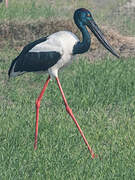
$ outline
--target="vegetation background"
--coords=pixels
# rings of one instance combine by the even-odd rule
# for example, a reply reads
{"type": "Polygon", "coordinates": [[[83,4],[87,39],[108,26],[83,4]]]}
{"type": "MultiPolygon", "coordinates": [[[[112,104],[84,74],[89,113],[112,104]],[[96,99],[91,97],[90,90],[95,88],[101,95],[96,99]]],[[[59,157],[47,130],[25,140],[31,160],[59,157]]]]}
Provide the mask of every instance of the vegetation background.
{"type": "Polygon", "coordinates": [[[135,174],[135,130],[135,64],[134,58],[135,52],[134,47],[135,23],[135,4],[134,0],[130,1],[124,0],[82,0],[72,0],[68,1],[54,0],[23,0],[21,1],[13,0],[9,2],[7,9],[4,3],[0,3],[0,162],[0,179],[5,180],[38,180],[42,179],[53,180],[64,180],[68,179],[75,180],[112,180],[116,179],[125,180],[129,179],[134,180],[135,174]],[[74,32],[81,38],[80,34],[73,22],[72,18],[74,10],[80,7],[90,8],[95,20],[108,38],[110,42],[117,50],[120,54],[121,58],[117,59],[104,50],[92,36],[92,43],[91,50],[83,56],[78,56],[72,65],[59,74],[61,83],[68,101],[89,143],[98,157],[92,160],[86,147],[71,118],[67,115],[57,86],[54,80],[50,83],[41,103],[39,126],[38,147],[37,151],[33,151],[35,120],[35,101],[47,77],[47,74],[38,74],[28,73],[14,79],[8,80],[7,72],[12,60],[17,56],[24,46],[31,41],[59,30],[70,30],[74,32]]]}

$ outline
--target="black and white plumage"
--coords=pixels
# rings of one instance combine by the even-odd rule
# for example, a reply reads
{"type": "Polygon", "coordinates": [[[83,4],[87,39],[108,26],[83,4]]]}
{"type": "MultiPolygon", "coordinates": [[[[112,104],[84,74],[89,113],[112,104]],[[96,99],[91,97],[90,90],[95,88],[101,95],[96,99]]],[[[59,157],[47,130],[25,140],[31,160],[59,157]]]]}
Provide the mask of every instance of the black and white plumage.
{"type": "Polygon", "coordinates": [[[24,47],[22,51],[19,56],[17,56],[15,60],[14,59],[9,70],[9,75],[10,77],[14,77],[22,74],[26,72],[29,72],[48,71],[51,76],[57,77],[58,75],[58,70],[62,68],[64,66],[68,64],[72,61],[73,55],[73,48],[78,41],[79,43],[79,39],[72,33],[67,31],[61,31],[53,34],[47,37],[43,38],[42,38],[31,43],[24,47]]]}
{"type": "Polygon", "coordinates": [[[81,54],[85,52],[89,49],[91,43],[91,39],[88,31],[86,27],[87,25],[95,35],[97,38],[105,47],[107,49],[114,55],[118,58],[118,56],[104,37],[102,33],[94,21],[91,14],[88,10],[87,10],[83,8],[76,10],[74,14],[74,20],[76,24],[82,33],[83,39],[81,43],[78,38],[75,34],[71,33],[73,32],[63,31],[57,32],[51,35],[37,40],[25,46],[21,53],[13,61],[10,68],[8,73],[9,77],[14,77],[22,74],[26,72],[47,71],[47,69],[51,77],[53,76],[56,77],[58,76],[58,70],[60,69],[71,62],[74,55],[79,54],[81,54]]]}
{"type": "Polygon", "coordinates": [[[61,86],[58,76],[58,71],[65,66],[72,62],[73,57],[77,54],[81,54],[85,52],[90,48],[91,42],[91,38],[86,26],[92,31],[97,38],[103,45],[104,47],[117,57],[119,57],[105,38],[103,34],[95,22],[91,14],[87,9],[82,8],[76,10],[74,14],[74,19],[75,23],[82,33],[82,41],[80,42],[77,36],[72,33],[73,32],[63,31],[57,32],[49,36],[44,37],[29,44],[25,46],[21,53],[13,60],[9,69],[8,73],[9,77],[13,77],[18,76],[26,72],[35,72],[44,71],[44,72],[48,71],[49,76],[39,96],[36,101],[36,119],[35,140],[34,147],[36,150],[37,146],[38,124],[39,114],[40,102],[47,87],[51,77],[55,77],[63,99],[66,109],[66,110],[74,121],[81,135],[91,154],[92,158],[95,157],[94,153],[88,143],[78,123],[75,118],[71,109],[68,104],[61,86]]]}

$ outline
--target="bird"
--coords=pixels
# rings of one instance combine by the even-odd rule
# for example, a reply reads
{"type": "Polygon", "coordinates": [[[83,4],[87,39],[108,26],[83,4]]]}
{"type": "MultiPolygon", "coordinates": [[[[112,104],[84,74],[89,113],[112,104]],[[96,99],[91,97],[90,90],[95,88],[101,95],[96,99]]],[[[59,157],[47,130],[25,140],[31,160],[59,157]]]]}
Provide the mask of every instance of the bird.
{"type": "Polygon", "coordinates": [[[52,34],[34,41],[25,46],[18,56],[13,60],[9,69],[8,74],[9,78],[18,76],[28,72],[48,72],[49,75],[42,89],[40,94],[36,100],[36,116],[35,135],[34,148],[36,151],[37,147],[38,127],[39,113],[40,103],[43,96],[50,80],[51,79],[55,78],[63,99],[66,110],[73,120],[79,131],[90,153],[92,158],[95,158],[95,154],[84,135],[84,134],[79,125],[73,113],[71,108],[69,106],[63,91],[58,75],[59,70],[71,63],[77,54],[82,54],[88,51],[90,47],[91,43],[91,36],[88,30],[89,28],[102,45],[115,56],[119,59],[119,56],[106,39],[102,32],[94,20],[92,13],[88,9],[84,8],[80,8],[75,10],[73,17],[74,21],[76,25],[79,29],[82,34],[82,40],[80,41],[78,37],[73,33],[69,31],[62,31],[56,32],[52,34]]]}

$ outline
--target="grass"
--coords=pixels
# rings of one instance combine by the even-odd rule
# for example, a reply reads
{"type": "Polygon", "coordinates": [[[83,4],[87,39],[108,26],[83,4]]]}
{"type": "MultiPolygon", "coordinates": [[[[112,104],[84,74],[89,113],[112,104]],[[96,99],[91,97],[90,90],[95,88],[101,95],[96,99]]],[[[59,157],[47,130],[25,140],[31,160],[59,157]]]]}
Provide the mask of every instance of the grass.
{"type": "Polygon", "coordinates": [[[25,19],[29,17],[34,18],[39,18],[40,16],[44,17],[53,16],[64,16],[64,19],[66,16],[71,17],[72,17],[73,11],[78,8],[83,7],[93,10],[95,9],[95,13],[101,20],[102,18],[102,16],[106,16],[110,13],[111,13],[113,7],[113,11],[118,5],[122,5],[127,1],[125,0],[119,0],[116,2],[115,0],[111,0],[107,2],[108,1],[104,0],[99,4],[99,0],[93,0],[90,2],[87,0],[82,1],[80,0],[75,0],[77,1],[72,0],[69,2],[70,1],[55,0],[50,0],[52,1],[46,0],[41,0],[35,1],[37,0],[31,0],[27,1],[27,0],[20,1],[12,0],[13,1],[9,1],[9,7],[7,10],[4,3],[0,4],[1,11],[0,18],[3,19],[15,18],[15,19],[19,17],[23,19],[25,19]],[[52,10],[50,11],[53,11],[53,13],[51,13],[48,11],[47,10],[48,8],[52,10]]]}
{"type": "Polygon", "coordinates": [[[0,84],[1,88],[0,95],[1,102],[0,107],[0,140],[1,144],[0,149],[0,179],[11,179],[24,180],[30,179],[34,180],[39,179],[55,180],[60,179],[79,179],[83,180],[98,179],[108,180],[115,179],[134,179],[135,175],[134,165],[135,151],[134,149],[135,145],[134,139],[135,133],[135,113],[134,109],[135,103],[135,63],[134,59],[120,60],[116,60],[106,59],[102,61],[97,61],[91,64],[82,58],[74,63],[62,72],[60,72],[60,79],[67,99],[88,141],[98,156],[99,157],[92,160],[86,147],[71,118],[67,115],[57,86],[54,80],[50,83],[41,103],[39,126],[38,147],[37,151],[33,151],[35,120],[35,99],[40,92],[47,75],[30,73],[7,81],[7,73],[11,60],[18,54],[13,49],[9,50],[5,49],[0,55],[0,84]]]}
{"type": "MultiPolygon", "coordinates": [[[[92,160],[88,151],[74,123],[65,110],[64,105],[57,86],[55,80],[51,81],[48,87],[41,103],[39,125],[38,148],[36,151],[33,150],[35,125],[35,101],[47,77],[45,74],[35,74],[29,73],[8,81],[7,73],[12,59],[19,53],[14,49],[6,46],[1,49],[0,58],[0,121],[1,126],[0,131],[0,179],[5,180],[43,180],[64,180],[80,180],[110,180],[115,179],[121,180],[134,179],[135,175],[135,161],[135,143],[134,139],[135,135],[135,79],[135,63],[134,58],[130,58],[117,60],[109,57],[101,61],[96,61],[91,63],[82,57],[79,61],[74,61],[74,63],[62,72],[59,75],[62,86],[70,106],[89,143],[98,157],[92,160]]],[[[5,9],[4,4],[0,4],[0,17],[1,21],[8,20],[17,20],[36,19],[42,16],[45,18],[66,15],[71,18],[71,9],[81,6],[88,7],[88,1],[76,1],[73,7],[68,1],[62,2],[57,0],[55,1],[39,0],[37,5],[36,1],[17,1],[13,0],[9,2],[9,9],[5,9]],[[45,7],[41,4],[45,2],[45,7]],[[61,8],[65,9],[62,12],[61,8]]],[[[98,10],[96,18],[100,20],[100,14],[98,10]]],[[[110,7],[103,13],[108,15],[110,7]]],[[[104,20],[104,14],[100,21],[104,20]]],[[[96,5],[92,4],[93,8],[96,5]]]]}
{"type": "Polygon", "coordinates": [[[72,19],[74,10],[78,8],[83,7],[90,9],[94,17],[94,18],[98,24],[106,25],[117,28],[122,34],[127,35],[131,35],[129,36],[135,35],[134,30],[135,24],[134,11],[130,9],[122,9],[122,10],[118,7],[122,7],[126,2],[126,0],[109,0],[111,1],[103,0],[99,5],[99,0],[91,0],[93,1],[83,0],[84,1],[78,0],[74,1],[74,0],[69,1],[53,0],[52,1],[46,0],[31,0],[27,1],[27,0],[20,1],[12,0],[13,1],[9,1],[9,8],[6,8],[4,3],[0,3],[0,18],[1,22],[6,21],[15,20],[20,21],[28,21],[35,20],[41,18],[53,18],[72,19]]]}
{"type": "Polygon", "coordinates": [[[116,0],[118,1],[112,0],[108,1],[104,0],[99,4],[99,0],[91,0],[93,1],[83,0],[84,1],[78,0],[74,1],[74,0],[69,1],[53,0],[52,1],[46,0],[31,0],[27,1],[27,0],[20,1],[12,0],[13,1],[9,1],[9,8],[6,8],[4,3],[0,3],[0,18],[1,22],[7,20],[29,21],[33,19],[35,20],[41,18],[61,18],[66,19],[64,18],[72,19],[74,10],[78,8],[83,7],[90,9],[95,19],[98,23],[99,24],[112,26],[113,28],[116,27],[121,33],[130,35],[134,35],[134,31],[135,23],[134,14],[133,10],[127,9],[128,10],[122,9],[121,11],[119,7],[124,5],[126,1],[127,0],[116,0]]]}
{"type": "Polygon", "coordinates": [[[56,15],[54,10],[49,3],[47,6],[43,6],[41,2],[37,3],[36,2],[35,0],[25,1],[17,1],[13,0],[12,2],[9,2],[9,8],[6,8],[4,4],[3,3],[1,7],[0,18],[2,20],[22,20],[20,21],[25,20],[36,19],[42,16],[43,18],[47,18],[56,15]]]}
{"type": "Polygon", "coordinates": [[[81,7],[85,7],[92,10],[92,12],[94,8],[95,10],[94,14],[98,20],[102,21],[106,20],[103,18],[106,17],[111,13],[113,7],[114,10],[118,5],[120,2],[121,4],[125,2],[125,0],[118,0],[118,2],[114,1],[110,1],[109,3],[104,2],[104,0],[102,2],[100,6],[98,2],[99,1],[96,1],[88,2],[88,0],[84,0],[83,2],[80,0],[75,1],[73,0],[64,2],[60,0],[55,0],[50,1],[46,0],[38,0],[38,2],[35,0],[31,0],[27,1],[27,0],[20,1],[12,0],[13,1],[9,1],[9,8],[6,8],[4,3],[0,4],[0,19],[3,20],[19,19],[20,20],[36,19],[40,17],[46,18],[51,17],[62,17],[67,18],[65,17],[72,18],[74,10],[81,7]]]}

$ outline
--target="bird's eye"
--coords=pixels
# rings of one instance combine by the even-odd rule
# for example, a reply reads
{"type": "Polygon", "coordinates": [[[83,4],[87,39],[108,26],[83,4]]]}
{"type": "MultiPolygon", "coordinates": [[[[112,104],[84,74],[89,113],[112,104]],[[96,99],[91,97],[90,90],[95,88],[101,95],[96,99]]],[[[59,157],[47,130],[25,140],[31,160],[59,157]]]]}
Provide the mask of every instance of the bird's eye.
{"type": "Polygon", "coordinates": [[[89,14],[87,14],[87,17],[91,17],[91,15],[89,14]]]}

